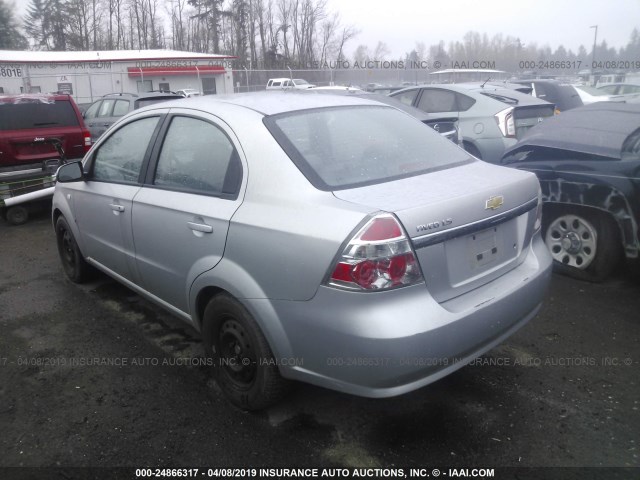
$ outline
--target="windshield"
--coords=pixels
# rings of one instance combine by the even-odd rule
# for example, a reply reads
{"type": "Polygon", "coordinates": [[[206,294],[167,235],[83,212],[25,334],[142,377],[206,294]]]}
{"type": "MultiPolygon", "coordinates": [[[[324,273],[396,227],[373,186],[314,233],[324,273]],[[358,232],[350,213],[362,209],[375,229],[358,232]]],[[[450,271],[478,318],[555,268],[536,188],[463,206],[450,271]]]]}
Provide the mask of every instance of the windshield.
{"type": "Polygon", "coordinates": [[[385,182],[474,161],[467,153],[439,135],[434,130],[406,114],[395,109],[382,106],[347,107],[316,109],[278,115],[265,118],[265,124],[288,155],[313,185],[322,190],[336,190],[385,182]]]}
{"type": "Polygon", "coordinates": [[[302,79],[294,79],[293,81],[295,85],[307,85],[309,84],[306,80],[302,79]]]}
{"type": "Polygon", "coordinates": [[[606,92],[600,89],[594,87],[588,86],[576,86],[576,88],[581,90],[591,95],[596,96],[607,96],[610,95],[606,92]]]}

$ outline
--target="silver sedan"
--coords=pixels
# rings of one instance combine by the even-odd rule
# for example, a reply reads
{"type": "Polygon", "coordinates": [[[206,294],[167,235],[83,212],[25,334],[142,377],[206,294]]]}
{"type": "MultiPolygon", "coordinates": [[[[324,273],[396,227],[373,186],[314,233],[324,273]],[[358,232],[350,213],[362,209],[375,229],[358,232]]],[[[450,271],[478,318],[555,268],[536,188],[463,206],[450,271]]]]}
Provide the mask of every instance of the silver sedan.
{"type": "Polygon", "coordinates": [[[389,397],[412,391],[451,373],[509,337],[537,313],[549,281],[551,260],[540,234],[540,192],[535,174],[480,162],[405,112],[362,98],[304,95],[290,91],[222,97],[197,97],[154,105],[126,116],[108,130],[81,162],[64,165],[58,173],[52,213],[61,261],[70,280],[81,283],[97,268],[199,329],[218,383],[231,402],[244,409],[262,409],[279,400],[293,379],[365,397],[389,397]]]}

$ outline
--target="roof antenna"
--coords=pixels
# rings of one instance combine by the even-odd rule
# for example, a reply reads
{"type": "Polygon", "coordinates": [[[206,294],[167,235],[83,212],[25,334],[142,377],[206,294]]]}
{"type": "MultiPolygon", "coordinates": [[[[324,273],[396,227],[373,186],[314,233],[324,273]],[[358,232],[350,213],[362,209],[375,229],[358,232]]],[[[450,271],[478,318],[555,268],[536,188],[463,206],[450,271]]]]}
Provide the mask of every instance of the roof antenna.
{"type": "Polygon", "coordinates": [[[485,88],[484,87],[489,80],[490,82],[490,76],[481,86],[481,88],[485,88]]]}

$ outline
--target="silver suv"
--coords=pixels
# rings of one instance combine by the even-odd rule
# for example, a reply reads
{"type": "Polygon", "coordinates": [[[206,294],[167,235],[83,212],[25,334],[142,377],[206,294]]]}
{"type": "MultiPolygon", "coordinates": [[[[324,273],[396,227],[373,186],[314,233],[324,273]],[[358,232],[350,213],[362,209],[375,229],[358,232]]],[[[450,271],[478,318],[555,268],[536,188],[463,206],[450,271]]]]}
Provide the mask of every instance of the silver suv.
{"type": "Polygon", "coordinates": [[[98,141],[82,162],[60,167],[53,202],[53,218],[59,252],[66,274],[76,283],[85,280],[91,268],[97,268],[180,317],[202,333],[204,348],[221,389],[235,405],[245,409],[262,409],[278,399],[286,389],[287,380],[299,380],[365,397],[391,397],[422,387],[454,371],[509,337],[537,313],[550,277],[551,258],[540,236],[541,199],[535,174],[480,162],[421,122],[397,109],[363,98],[264,92],[223,97],[206,96],[153,105],[124,117],[98,141]]]}
{"type": "Polygon", "coordinates": [[[97,140],[113,123],[126,114],[134,110],[156,103],[169,100],[184,98],[184,96],[176,93],[153,92],[136,94],[132,93],[114,93],[105,95],[100,99],[90,105],[83,114],[84,121],[90,132],[92,141],[97,140]]]}

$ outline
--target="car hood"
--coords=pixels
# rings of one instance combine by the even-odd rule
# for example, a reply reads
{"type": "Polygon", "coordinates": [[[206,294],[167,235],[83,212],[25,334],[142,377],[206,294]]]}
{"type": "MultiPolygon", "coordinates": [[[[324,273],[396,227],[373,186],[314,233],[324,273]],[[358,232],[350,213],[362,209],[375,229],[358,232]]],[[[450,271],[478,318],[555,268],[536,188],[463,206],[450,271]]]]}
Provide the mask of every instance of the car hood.
{"type": "Polygon", "coordinates": [[[503,158],[525,146],[536,146],[554,148],[613,158],[620,158],[621,150],[624,141],[629,135],[640,127],[640,105],[611,102],[600,102],[563,112],[559,115],[550,118],[530,129],[519,142],[505,152],[503,158]]]}

